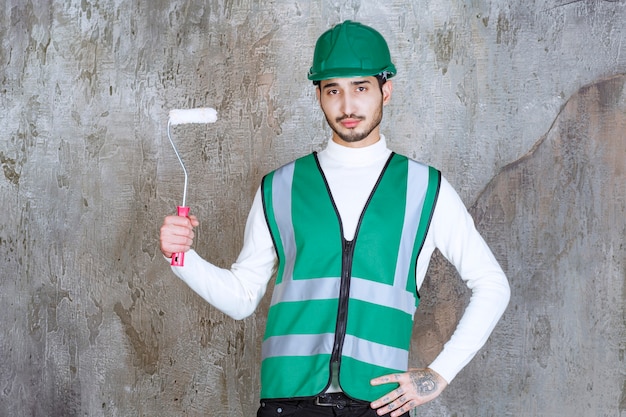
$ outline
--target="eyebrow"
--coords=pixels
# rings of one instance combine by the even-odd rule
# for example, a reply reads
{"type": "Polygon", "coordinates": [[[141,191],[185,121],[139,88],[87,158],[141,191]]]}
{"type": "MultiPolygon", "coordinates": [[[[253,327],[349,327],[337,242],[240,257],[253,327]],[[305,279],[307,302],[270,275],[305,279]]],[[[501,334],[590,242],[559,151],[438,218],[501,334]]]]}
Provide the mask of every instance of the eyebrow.
{"type": "MultiPolygon", "coordinates": [[[[354,86],[356,86],[364,84],[371,84],[370,80],[364,79],[366,80],[360,80],[352,81],[350,84],[354,86]]],[[[324,90],[328,88],[333,88],[338,86],[340,84],[336,82],[330,82],[322,87],[323,91],[324,90]]]]}

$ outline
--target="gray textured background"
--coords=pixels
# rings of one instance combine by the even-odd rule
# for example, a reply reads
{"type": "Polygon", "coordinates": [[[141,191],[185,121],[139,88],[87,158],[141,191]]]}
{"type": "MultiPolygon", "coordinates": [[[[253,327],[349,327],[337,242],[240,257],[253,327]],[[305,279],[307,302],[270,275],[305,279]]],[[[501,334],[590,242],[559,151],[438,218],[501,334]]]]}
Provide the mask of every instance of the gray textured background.
{"type": "MultiPolygon", "coordinates": [[[[263,173],[325,144],[329,134],[306,76],[316,38],[326,29],[344,19],[355,19],[378,28],[388,40],[399,74],[394,80],[394,94],[382,127],[393,149],[440,168],[464,199],[511,281],[513,294],[510,306],[487,345],[438,400],[420,409],[419,416],[626,416],[626,76],[626,2],[621,1],[296,1],[292,0],[150,1],[32,1],[6,0],[0,7],[0,213],[0,278],[0,416],[252,416],[257,408],[259,355],[267,298],[254,316],[237,323],[206,304],[170,273],[158,250],[158,229],[164,215],[173,211],[182,197],[182,172],[165,136],[168,110],[210,105],[219,111],[216,125],[177,127],[174,133],[190,174],[189,205],[201,221],[195,249],[220,266],[229,266],[239,252],[246,214],[263,173]]],[[[437,255],[422,292],[424,298],[416,319],[414,365],[428,364],[448,337],[469,296],[448,265],[437,255]]]]}

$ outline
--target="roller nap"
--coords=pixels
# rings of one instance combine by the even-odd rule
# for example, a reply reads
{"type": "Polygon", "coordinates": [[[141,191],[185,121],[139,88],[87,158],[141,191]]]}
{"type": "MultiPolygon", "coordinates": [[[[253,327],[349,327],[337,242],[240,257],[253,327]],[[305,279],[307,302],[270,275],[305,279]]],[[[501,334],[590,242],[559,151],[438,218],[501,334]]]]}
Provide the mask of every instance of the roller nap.
{"type": "Polygon", "coordinates": [[[216,122],[217,118],[217,113],[215,109],[211,108],[197,108],[193,109],[172,109],[169,113],[169,122],[171,125],[188,124],[203,124],[216,122]]]}

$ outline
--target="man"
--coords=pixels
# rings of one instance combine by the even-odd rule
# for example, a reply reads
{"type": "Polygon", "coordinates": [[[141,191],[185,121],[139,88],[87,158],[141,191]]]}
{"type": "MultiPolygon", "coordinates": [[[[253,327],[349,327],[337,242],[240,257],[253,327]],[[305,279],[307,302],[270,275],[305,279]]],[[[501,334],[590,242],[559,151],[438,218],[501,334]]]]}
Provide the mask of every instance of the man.
{"type": "Polygon", "coordinates": [[[261,380],[261,404],[257,416],[374,416],[379,415],[408,416],[409,410],[437,397],[483,345],[505,309],[509,299],[509,285],[502,270],[478,232],[459,197],[437,170],[391,152],[379,130],[384,107],[392,97],[392,78],[396,73],[385,39],[373,28],[348,20],[324,33],[318,40],[308,78],[314,82],[319,103],[333,134],[325,150],[299,159],[265,176],[255,197],[246,226],[243,248],[238,258],[229,270],[217,268],[192,251],[193,230],[199,223],[195,217],[167,216],[161,229],[161,250],[167,259],[175,252],[187,252],[185,267],[172,270],[203,298],[232,318],[241,319],[253,313],[273,275],[276,279],[262,349],[261,380]],[[419,291],[435,247],[453,264],[472,291],[472,298],[450,341],[429,368],[407,370],[413,317],[419,301],[419,291]]]}

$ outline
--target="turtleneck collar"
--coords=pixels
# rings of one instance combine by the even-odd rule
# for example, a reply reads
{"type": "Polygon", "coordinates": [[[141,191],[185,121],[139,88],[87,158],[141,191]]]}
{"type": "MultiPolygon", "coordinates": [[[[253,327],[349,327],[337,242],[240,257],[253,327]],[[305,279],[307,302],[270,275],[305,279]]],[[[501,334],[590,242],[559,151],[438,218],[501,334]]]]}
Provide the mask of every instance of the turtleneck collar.
{"type": "Polygon", "coordinates": [[[368,165],[378,160],[387,158],[391,152],[387,147],[385,137],[381,133],[380,140],[370,146],[359,148],[353,148],[340,145],[330,139],[325,149],[319,154],[322,156],[330,160],[344,164],[356,166],[368,165]]]}

